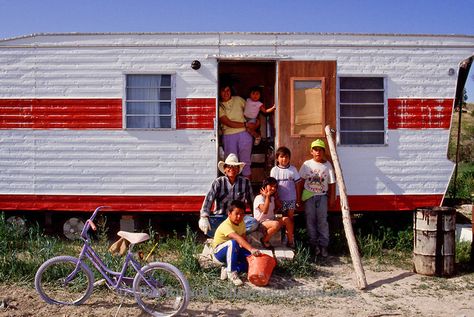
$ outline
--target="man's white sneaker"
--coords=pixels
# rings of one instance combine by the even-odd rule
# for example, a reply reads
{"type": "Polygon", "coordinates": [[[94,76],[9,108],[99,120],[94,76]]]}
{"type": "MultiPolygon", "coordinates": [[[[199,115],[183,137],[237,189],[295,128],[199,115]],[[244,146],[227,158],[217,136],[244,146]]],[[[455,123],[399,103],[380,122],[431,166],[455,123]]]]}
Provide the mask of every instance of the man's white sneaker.
{"type": "Polygon", "coordinates": [[[244,284],[243,283],[242,280],[238,277],[238,273],[236,271],[232,271],[227,274],[228,279],[236,286],[240,286],[244,284]]]}
{"type": "Polygon", "coordinates": [[[226,267],[221,267],[220,280],[226,280],[227,278],[227,271],[226,267]]]}

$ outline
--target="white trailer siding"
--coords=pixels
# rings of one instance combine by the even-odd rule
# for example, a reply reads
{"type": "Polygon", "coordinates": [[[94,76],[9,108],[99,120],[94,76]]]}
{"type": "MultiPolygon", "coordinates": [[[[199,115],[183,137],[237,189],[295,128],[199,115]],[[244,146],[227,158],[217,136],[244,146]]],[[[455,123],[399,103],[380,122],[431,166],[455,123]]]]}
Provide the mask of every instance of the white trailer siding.
{"type": "MultiPolygon", "coordinates": [[[[126,74],[174,74],[176,103],[192,104],[194,100],[216,103],[218,59],[246,60],[336,60],[338,76],[383,76],[386,80],[386,146],[337,146],[349,195],[363,199],[388,196],[430,195],[439,198],[445,193],[453,168],[446,155],[450,127],[436,128],[436,122],[450,122],[451,114],[446,115],[446,106],[454,97],[457,76],[448,74],[450,69],[457,69],[459,62],[474,53],[474,36],[383,35],[282,33],[220,33],[126,34],[44,34],[0,41],[0,115],[2,115],[2,101],[59,99],[80,100],[108,99],[116,103],[125,98],[124,81],[126,74]],[[440,100],[439,111],[399,109],[404,103],[414,99],[440,100]],[[191,60],[199,60],[202,64],[199,70],[190,69],[191,60]],[[419,125],[412,125],[413,116],[424,117],[419,125]],[[389,105],[394,105],[396,115],[390,114],[389,105]]],[[[208,123],[205,128],[186,128],[186,122],[173,130],[126,130],[111,124],[101,128],[37,128],[13,124],[13,128],[2,125],[0,134],[0,202],[32,195],[29,203],[42,195],[123,197],[181,197],[195,203],[186,210],[196,210],[216,173],[217,149],[214,122],[208,123]]],[[[154,201],[144,209],[153,210],[154,201]]],[[[16,113],[16,120],[23,118],[16,113]]]]}

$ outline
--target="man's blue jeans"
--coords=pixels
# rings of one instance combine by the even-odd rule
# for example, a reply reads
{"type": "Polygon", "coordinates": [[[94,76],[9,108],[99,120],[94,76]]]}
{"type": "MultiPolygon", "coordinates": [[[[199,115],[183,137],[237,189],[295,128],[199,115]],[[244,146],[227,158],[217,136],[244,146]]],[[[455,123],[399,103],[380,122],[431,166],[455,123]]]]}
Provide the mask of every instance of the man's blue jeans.
{"type": "Polygon", "coordinates": [[[326,248],[329,244],[329,227],[327,219],[328,205],[328,200],[327,195],[315,195],[305,201],[305,211],[306,225],[309,238],[309,242],[312,248],[320,247],[324,247],[326,248]]]}

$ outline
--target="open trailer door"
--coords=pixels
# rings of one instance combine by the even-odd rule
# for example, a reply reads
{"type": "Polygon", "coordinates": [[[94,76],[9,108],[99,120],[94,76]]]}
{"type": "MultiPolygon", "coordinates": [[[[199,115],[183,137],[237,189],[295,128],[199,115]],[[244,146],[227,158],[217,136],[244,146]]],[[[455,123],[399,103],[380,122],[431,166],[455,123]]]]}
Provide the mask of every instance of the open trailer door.
{"type": "Polygon", "coordinates": [[[335,128],[336,124],[336,61],[279,61],[278,66],[278,103],[279,107],[277,113],[277,146],[287,146],[292,151],[291,163],[298,168],[305,160],[310,158],[309,153],[310,142],[317,138],[325,138],[324,128],[328,124],[335,128]]]}

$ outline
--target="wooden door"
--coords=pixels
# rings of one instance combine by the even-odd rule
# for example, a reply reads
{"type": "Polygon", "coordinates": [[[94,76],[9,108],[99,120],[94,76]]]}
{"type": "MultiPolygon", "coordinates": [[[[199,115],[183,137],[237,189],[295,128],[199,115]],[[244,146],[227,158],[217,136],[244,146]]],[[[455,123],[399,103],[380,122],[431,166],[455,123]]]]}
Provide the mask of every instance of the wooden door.
{"type": "MultiPolygon", "coordinates": [[[[336,128],[336,61],[279,61],[278,66],[278,83],[277,146],[286,146],[292,151],[291,164],[299,168],[304,161],[310,158],[310,145],[312,141],[318,138],[326,140],[324,128],[328,123],[332,128],[336,128]]],[[[329,150],[326,146],[326,152],[329,158],[329,150]]]]}

